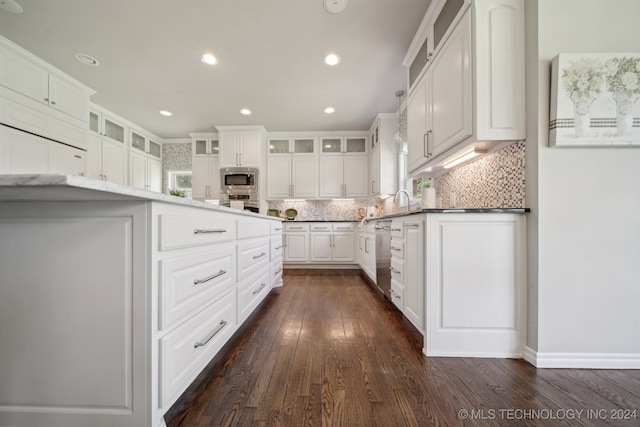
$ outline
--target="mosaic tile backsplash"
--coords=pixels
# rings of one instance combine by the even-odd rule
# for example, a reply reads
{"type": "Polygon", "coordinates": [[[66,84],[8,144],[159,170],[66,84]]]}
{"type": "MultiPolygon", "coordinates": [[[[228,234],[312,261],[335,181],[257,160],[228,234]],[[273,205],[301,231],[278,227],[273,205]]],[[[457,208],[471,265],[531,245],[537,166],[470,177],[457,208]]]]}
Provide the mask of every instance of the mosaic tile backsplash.
{"type": "Polygon", "coordinates": [[[435,179],[436,198],[437,208],[525,208],[525,142],[521,141],[510,145],[500,150],[482,157],[474,161],[453,170],[435,179]]]}
{"type": "MultiPolygon", "coordinates": [[[[356,220],[357,212],[358,208],[365,208],[369,205],[369,201],[365,200],[347,200],[343,201],[325,200],[315,200],[311,201],[287,201],[269,202],[269,209],[276,209],[283,213],[287,209],[292,208],[297,210],[298,214],[295,220],[312,221],[331,221],[356,220]]],[[[371,207],[376,203],[371,200],[371,207]]]]}

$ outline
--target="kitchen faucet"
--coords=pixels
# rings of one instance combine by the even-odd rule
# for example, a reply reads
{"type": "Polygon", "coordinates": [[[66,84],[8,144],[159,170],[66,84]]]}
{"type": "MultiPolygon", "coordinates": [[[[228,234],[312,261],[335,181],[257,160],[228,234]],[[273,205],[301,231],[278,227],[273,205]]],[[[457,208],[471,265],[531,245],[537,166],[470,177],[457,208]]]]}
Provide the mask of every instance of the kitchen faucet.
{"type": "Polygon", "coordinates": [[[397,204],[398,195],[403,192],[406,196],[407,200],[407,212],[409,212],[409,208],[411,199],[409,194],[406,190],[402,189],[401,189],[395,194],[394,199],[394,204],[398,205],[397,204]]]}

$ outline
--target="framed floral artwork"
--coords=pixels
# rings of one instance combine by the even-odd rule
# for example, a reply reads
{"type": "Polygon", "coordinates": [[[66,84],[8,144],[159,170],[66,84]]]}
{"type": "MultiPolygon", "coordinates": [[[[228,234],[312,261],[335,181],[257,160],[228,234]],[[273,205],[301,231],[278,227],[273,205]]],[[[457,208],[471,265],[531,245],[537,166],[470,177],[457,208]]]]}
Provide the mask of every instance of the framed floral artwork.
{"type": "Polygon", "coordinates": [[[553,59],[552,67],[549,146],[556,147],[640,147],[640,59],[640,53],[620,53],[618,54],[560,54],[553,59]]]}

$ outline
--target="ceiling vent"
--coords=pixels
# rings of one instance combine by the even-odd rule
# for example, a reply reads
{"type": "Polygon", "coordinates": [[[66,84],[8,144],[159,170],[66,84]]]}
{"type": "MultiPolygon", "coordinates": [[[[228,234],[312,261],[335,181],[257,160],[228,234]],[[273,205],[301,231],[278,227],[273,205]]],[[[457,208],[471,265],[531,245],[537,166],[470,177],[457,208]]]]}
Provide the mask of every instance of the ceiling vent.
{"type": "Polygon", "coordinates": [[[324,7],[327,12],[333,14],[338,14],[344,11],[347,5],[347,0],[324,0],[324,7]]]}

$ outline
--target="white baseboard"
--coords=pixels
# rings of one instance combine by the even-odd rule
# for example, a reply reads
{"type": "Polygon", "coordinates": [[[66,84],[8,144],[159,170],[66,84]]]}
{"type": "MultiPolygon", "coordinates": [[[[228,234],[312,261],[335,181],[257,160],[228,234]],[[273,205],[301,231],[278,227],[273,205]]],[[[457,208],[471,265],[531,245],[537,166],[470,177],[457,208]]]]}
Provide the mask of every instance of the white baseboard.
{"type": "Polygon", "coordinates": [[[565,368],[588,369],[640,369],[640,354],[624,353],[547,353],[537,352],[529,347],[525,347],[524,359],[537,368],[565,368]]]}
{"type": "Polygon", "coordinates": [[[523,353],[491,353],[469,352],[428,352],[424,347],[422,351],[425,356],[430,357],[445,357],[468,358],[492,358],[515,359],[523,359],[523,353]]]}
{"type": "Polygon", "coordinates": [[[288,263],[284,263],[283,266],[284,269],[360,269],[360,266],[356,264],[330,264],[314,263],[298,264],[288,263]]]}

